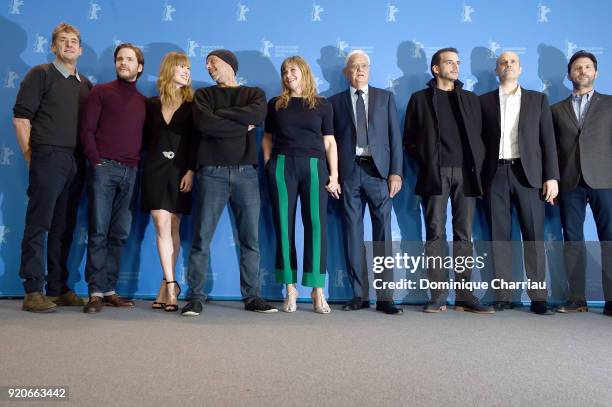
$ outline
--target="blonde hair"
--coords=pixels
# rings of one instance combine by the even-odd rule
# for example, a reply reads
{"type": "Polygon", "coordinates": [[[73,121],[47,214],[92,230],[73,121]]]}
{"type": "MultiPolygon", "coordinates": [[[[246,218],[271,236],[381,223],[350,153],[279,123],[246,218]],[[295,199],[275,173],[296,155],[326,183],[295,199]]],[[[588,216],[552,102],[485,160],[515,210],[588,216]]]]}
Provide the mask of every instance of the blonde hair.
{"type": "Polygon", "coordinates": [[[177,89],[174,82],[174,68],[177,66],[187,66],[191,67],[191,63],[186,54],[172,51],[166,54],[163,58],[160,67],[159,76],[157,81],[157,85],[162,105],[169,104],[178,96],[181,98],[181,103],[187,101],[192,101],[194,92],[191,84],[191,75],[188,84],[177,89]]]}
{"type": "MultiPolygon", "coordinates": [[[[282,62],[281,69],[281,77],[286,70],[288,65],[292,64],[297,66],[300,70],[302,74],[302,95],[304,103],[309,109],[314,109],[319,102],[320,99],[317,95],[316,85],[314,77],[308,64],[301,56],[292,56],[287,58],[282,62]]],[[[275,108],[277,111],[288,106],[289,101],[291,97],[291,90],[287,87],[281,79],[282,89],[281,95],[276,99],[275,108]]]]}

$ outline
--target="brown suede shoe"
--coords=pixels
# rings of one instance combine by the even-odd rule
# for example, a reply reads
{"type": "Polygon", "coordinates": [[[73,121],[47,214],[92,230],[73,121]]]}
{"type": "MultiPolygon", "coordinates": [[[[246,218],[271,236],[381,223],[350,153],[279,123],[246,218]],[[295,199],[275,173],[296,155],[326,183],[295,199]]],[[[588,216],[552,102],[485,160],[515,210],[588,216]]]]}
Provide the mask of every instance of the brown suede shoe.
{"type": "Polygon", "coordinates": [[[94,313],[99,313],[101,310],[104,304],[103,305],[102,297],[97,296],[93,296],[89,298],[89,302],[84,306],[83,311],[85,313],[93,314],[94,313]]]}
{"type": "Polygon", "coordinates": [[[72,291],[68,291],[60,296],[54,297],[47,297],[58,306],[84,306],[85,302],[82,298],[78,296],[72,291]]]}
{"type": "Polygon", "coordinates": [[[41,313],[47,313],[54,312],[57,306],[44,295],[40,292],[33,292],[25,295],[22,307],[22,310],[30,312],[41,313]]]}
{"type": "Polygon", "coordinates": [[[103,299],[104,305],[108,306],[119,307],[133,307],[136,305],[135,304],[132,300],[120,298],[117,294],[115,294],[108,296],[104,296],[103,299]]]}

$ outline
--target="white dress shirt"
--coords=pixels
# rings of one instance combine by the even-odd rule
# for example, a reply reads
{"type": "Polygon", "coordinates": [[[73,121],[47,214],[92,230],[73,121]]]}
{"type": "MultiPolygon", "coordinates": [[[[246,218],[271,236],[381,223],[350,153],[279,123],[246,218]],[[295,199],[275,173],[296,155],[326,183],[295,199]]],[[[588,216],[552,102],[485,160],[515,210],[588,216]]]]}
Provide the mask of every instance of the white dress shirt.
{"type": "Polygon", "coordinates": [[[499,159],[511,159],[520,158],[518,139],[518,131],[521,100],[521,88],[519,85],[515,90],[509,93],[504,93],[501,87],[499,87],[500,111],[500,126],[501,132],[499,152],[499,159]]]}
{"type": "MultiPolygon", "coordinates": [[[[354,120],[355,124],[357,122],[356,109],[356,105],[358,97],[356,94],[357,89],[349,85],[349,89],[351,97],[354,120]]],[[[368,117],[368,105],[369,85],[362,89],[363,92],[362,97],[364,101],[366,117],[366,126],[370,125],[369,124],[367,119],[368,117]]],[[[371,156],[369,149],[369,145],[364,148],[360,146],[356,146],[356,156],[371,156]]]]}

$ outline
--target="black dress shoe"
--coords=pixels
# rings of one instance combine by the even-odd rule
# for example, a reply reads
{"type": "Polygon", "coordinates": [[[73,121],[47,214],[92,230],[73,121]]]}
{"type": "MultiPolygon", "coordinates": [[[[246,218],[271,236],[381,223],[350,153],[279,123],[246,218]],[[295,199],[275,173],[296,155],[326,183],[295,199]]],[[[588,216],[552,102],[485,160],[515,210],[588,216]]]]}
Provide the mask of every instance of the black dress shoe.
{"type": "Polygon", "coordinates": [[[588,309],[586,301],[578,301],[574,302],[572,301],[568,301],[567,303],[558,307],[557,306],[556,312],[563,313],[589,312],[588,311],[588,309]]]}
{"type": "Polygon", "coordinates": [[[470,300],[468,301],[455,301],[455,305],[454,309],[457,311],[463,311],[475,313],[480,314],[495,314],[494,306],[488,306],[480,304],[477,300],[470,300]]]}
{"type": "Polygon", "coordinates": [[[612,301],[606,301],[605,304],[603,311],[603,314],[608,316],[612,316],[612,301]]]}
{"type": "Polygon", "coordinates": [[[531,301],[530,310],[532,312],[539,315],[551,315],[555,314],[547,307],[546,301],[531,301]]]}
{"type": "Polygon", "coordinates": [[[393,315],[402,314],[404,310],[400,307],[396,307],[394,303],[391,301],[377,301],[376,304],[376,311],[380,311],[385,313],[386,314],[393,315]]]}
{"type": "Polygon", "coordinates": [[[367,308],[371,307],[369,301],[362,301],[361,297],[354,297],[354,298],[347,302],[348,303],[343,304],[342,309],[345,311],[349,311],[358,310],[363,308],[367,308]]]}
{"type": "Polygon", "coordinates": [[[493,305],[494,311],[498,312],[502,311],[506,309],[510,309],[514,308],[513,304],[511,302],[507,301],[496,301],[493,305]]]}

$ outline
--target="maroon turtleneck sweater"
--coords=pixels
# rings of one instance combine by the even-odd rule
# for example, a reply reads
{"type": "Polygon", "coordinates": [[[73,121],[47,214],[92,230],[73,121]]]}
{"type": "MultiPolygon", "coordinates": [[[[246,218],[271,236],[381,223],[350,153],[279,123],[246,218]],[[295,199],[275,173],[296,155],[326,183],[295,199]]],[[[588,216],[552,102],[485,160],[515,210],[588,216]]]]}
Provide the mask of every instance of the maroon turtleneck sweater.
{"type": "Polygon", "coordinates": [[[146,109],[145,104],[146,99],[136,88],[136,82],[128,82],[118,79],[108,83],[97,85],[92,89],[84,105],[81,121],[80,135],[85,155],[93,166],[99,163],[101,158],[111,159],[132,167],[136,167],[140,158],[143,125],[145,120],[146,109]]]}

